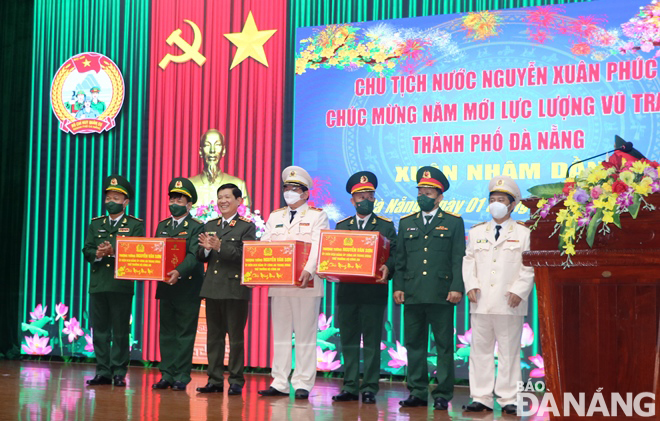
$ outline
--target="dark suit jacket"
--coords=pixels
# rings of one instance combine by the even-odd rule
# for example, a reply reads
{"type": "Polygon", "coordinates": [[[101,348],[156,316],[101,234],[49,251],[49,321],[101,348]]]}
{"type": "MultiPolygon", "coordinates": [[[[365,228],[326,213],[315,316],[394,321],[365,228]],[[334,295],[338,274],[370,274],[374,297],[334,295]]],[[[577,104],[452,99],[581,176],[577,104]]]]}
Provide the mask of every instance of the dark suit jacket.
{"type": "Polygon", "coordinates": [[[222,229],[222,217],[207,222],[204,227],[204,232],[213,232],[222,242],[219,251],[211,250],[209,255],[205,256],[205,249],[201,246],[197,252],[198,260],[209,263],[208,265],[200,295],[205,298],[216,299],[232,299],[249,300],[250,294],[248,287],[240,285],[242,277],[241,271],[242,267],[243,241],[251,241],[256,240],[256,226],[249,219],[241,217],[237,214],[226,228],[222,229]]]}

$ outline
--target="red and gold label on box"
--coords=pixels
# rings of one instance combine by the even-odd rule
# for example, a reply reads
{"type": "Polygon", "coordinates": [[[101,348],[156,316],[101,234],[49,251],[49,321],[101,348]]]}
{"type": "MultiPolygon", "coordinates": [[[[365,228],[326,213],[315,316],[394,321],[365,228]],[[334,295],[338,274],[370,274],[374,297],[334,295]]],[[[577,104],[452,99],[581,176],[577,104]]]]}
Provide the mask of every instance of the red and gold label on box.
{"type": "Polygon", "coordinates": [[[165,280],[170,278],[166,274],[175,268],[185,259],[186,249],[186,239],[162,238],[118,237],[115,252],[115,278],[131,280],[165,280]]]}
{"type": "Polygon", "coordinates": [[[379,268],[389,259],[389,241],[377,231],[358,231],[322,230],[320,243],[319,258],[317,269],[318,274],[332,281],[373,283],[383,275],[379,268]]]}
{"type": "MultiPolygon", "coordinates": [[[[273,242],[245,241],[243,248],[243,275],[242,284],[260,286],[295,286],[307,261],[311,245],[301,241],[285,241],[273,242]]],[[[313,287],[313,280],[309,286],[313,287]]]]}

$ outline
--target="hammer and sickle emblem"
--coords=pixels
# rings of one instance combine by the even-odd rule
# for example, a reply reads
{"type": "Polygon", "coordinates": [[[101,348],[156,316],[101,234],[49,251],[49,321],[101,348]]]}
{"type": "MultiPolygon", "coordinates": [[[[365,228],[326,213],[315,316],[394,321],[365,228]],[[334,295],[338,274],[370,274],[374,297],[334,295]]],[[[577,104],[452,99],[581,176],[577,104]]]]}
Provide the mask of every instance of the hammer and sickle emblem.
{"type": "Polygon", "coordinates": [[[166,43],[171,46],[174,44],[182,50],[184,54],[178,55],[167,54],[160,62],[158,66],[164,70],[170,62],[181,63],[187,62],[191,59],[201,66],[205,63],[206,57],[199,52],[202,41],[202,36],[199,27],[193,22],[189,20],[184,20],[184,22],[190,25],[194,33],[194,39],[192,45],[180,37],[183,30],[179,29],[174,30],[166,39],[166,43]]]}

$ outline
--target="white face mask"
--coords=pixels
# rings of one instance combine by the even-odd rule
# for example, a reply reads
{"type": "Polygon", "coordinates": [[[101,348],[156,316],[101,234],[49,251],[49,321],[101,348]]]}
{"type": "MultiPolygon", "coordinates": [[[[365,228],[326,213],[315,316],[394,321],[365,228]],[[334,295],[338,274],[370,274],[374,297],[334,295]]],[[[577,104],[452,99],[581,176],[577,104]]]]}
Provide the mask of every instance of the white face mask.
{"type": "Polygon", "coordinates": [[[289,190],[291,191],[285,191],[283,194],[284,199],[287,205],[291,205],[296,203],[300,200],[302,195],[299,193],[289,190]]]}
{"type": "Polygon", "coordinates": [[[496,219],[501,219],[505,217],[507,215],[508,211],[508,206],[500,202],[494,202],[489,204],[489,211],[495,220],[496,219]]]}

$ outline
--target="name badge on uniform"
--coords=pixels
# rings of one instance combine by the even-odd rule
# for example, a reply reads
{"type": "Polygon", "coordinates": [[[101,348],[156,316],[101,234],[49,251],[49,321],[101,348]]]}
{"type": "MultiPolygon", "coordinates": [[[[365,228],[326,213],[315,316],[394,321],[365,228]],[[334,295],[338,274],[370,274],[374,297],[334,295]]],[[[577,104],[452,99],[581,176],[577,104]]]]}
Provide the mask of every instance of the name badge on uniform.
{"type": "Polygon", "coordinates": [[[520,241],[518,240],[513,240],[509,239],[511,240],[506,240],[506,242],[515,242],[516,243],[520,241]]]}
{"type": "Polygon", "coordinates": [[[414,227],[409,227],[408,226],[407,231],[414,231],[419,229],[415,227],[414,227]]]}
{"type": "Polygon", "coordinates": [[[177,235],[187,235],[187,231],[182,231],[184,232],[181,232],[177,235]]]}
{"type": "Polygon", "coordinates": [[[167,235],[168,233],[164,231],[165,232],[161,232],[161,235],[167,235]]]}
{"type": "Polygon", "coordinates": [[[310,226],[310,223],[300,223],[300,226],[310,226]]]}
{"type": "Polygon", "coordinates": [[[121,233],[125,233],[130,232],[130,228],[119,228],[118,232],[119,231],[121,233]]]}
{"type": "Polygon", "coordinates": [[[278,224],[274,227],[276,228],[280,228],[284,227],[284,224],[278,224]]]}
{"type": "Polygon", "coordinates": [[[488,243],[488,240],[486,239],[479,239],[478,238],[477,243],[488,243]]]}
{"type": "Polygon", "coordinates": [[[450,230],[446,227],[442,226],[436,226],[436,228],[434,229],[439,230],[450,230]]]}
{"type": "Polygon", "coordinates": [[[105,232],[107,231],[103,229],[99,229],[98,231],[99,233],[104,232],[105,232]]]}

